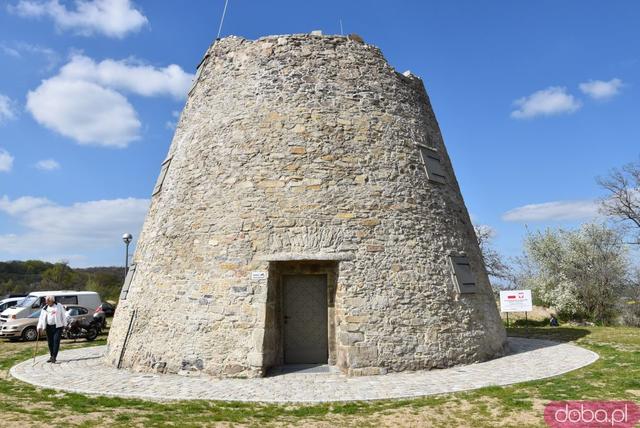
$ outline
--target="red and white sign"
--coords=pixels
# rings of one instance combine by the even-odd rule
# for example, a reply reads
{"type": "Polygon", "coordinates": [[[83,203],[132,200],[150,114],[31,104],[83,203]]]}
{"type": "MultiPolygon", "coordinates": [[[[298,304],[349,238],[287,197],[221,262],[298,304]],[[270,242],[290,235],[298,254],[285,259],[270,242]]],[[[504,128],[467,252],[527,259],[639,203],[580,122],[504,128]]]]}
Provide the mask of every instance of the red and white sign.
{"type": "Polygon", "coordinates": [[[532,310],[532,299],[531,290],[509,290],[505,291],[500,291],[500,304],[502,312],[527,312],[532,310]]]}

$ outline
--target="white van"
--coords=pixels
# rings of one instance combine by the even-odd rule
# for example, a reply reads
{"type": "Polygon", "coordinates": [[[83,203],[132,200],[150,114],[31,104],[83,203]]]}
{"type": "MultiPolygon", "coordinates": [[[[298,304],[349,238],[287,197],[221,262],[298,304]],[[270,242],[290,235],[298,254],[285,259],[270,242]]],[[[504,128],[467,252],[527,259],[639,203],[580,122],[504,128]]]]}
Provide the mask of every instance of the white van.
{"type": "Polygon", "coordinates": [[[0,315],[0,323],[4,323],[11,320],[27,317],[42,307],[45,303],[45,297],[50,295],[55,297],[56,302],[66,305],[76,305],[85,307],[92,316],[96,309],[102,302],[98,293],[91,291],[45,291],[43,292],[32,292],[21,301],[14,307],[4,310],[0,315]]]}
{"type": "Polygon", "coordinates": [[[0,315],[4,310],[17,305],[20,301],[24,299],[24,296],[20,297],[13,297],[0,300],[0,315]]]}

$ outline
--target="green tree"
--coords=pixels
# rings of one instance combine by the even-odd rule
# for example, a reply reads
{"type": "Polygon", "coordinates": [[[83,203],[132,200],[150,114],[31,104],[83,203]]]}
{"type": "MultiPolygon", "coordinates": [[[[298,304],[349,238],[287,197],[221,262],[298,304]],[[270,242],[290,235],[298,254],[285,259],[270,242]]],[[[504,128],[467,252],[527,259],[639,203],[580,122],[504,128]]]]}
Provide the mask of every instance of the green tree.
{"type": "Polygon", "coordinates": [[[117,301],[122,284],[119,277],[103,273],[95,273],[93,274],[89,274],[86,284],[86,290],[98,292],[103,300],[108,300],[117,301]]]}
{"type": "Polygon", "coordinates": [[[77,278],[72,268],[68,266],[67,262],[60,262],[55,264],[43,272],[42,273],[42,282],[46,282],[48,286],[59,288],[73,288],[74,283],[77,278]]]}
{"type": "Polygon", "coordinates": [[[474,225],[474,229],[476,237],[487,272],[493,282],[499,282],[499,280],[513,282],[513,273],[510,267],[505,261],[502,255],[494,248],[493,241],[495,234],[495,230],[489,226],[485,225],[474,225]]]}
{"type": "Polygon", "coordinates": [[[620,303],[620,311],[623,323],[630,326],[640,327],[640,268],[636,268],[632,274],[632,278],[628,286],[620,303]]]}
{"type": "Polygon", "coordinates": [[[529,234],[525,240],[525,254],[532,267],[531,283],[540,297],[546,304],[555,308],[562,317],[588,320],[601,324],[610,324],[616,316],[616,310],[627,284],[629,266],[626,246],[619,231],[600,224],[586,224],[576,231],[559,229],[529,234]]]}

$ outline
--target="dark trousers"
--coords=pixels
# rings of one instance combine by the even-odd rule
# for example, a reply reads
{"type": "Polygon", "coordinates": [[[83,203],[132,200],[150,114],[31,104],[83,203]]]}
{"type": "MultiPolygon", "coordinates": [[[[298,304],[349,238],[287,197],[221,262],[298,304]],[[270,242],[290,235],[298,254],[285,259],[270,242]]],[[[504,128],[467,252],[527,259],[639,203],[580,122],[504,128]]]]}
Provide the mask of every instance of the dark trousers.
{"type": "Polygon", "coordinates": [[[63,327],[58,328],[54,325],[46,325],[46,332],[49,351],[52,359],[56,360],[59,349],[62,333],[63,327]]]}

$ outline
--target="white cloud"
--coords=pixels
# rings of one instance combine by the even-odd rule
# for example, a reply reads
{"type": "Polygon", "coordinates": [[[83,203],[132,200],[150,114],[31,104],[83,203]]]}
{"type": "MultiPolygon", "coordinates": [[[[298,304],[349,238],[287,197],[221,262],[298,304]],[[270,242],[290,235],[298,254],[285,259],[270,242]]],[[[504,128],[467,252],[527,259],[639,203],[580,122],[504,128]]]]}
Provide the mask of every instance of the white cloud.
{"type": "Polygon", "coordinates": [[[623,85],[622,79],[615,78],[608,81],[592,80],[579,84],[579,87],[582,92],[594,99],[602,100],[610,98],[618,94],[623,85]]]}
{"type": "Polygon", "coordinates": [[[60,163],[53,159],[43,159],[45,160],[41,160],[36,163],[36,168],[45,171],[50,171],[55,170],[60,168],[60,163]]]}
{"type": "Polygon", "coordinates": [[[9,172],[11,171],[13,166],[14,158],[9,152],[5,150],[0,148],[0,172],[9,172]]]}
{"type": "Polygon", "coordinates": [[[57,27],[63,30],[73,30],[79,34],[87,36],[95,34],[102,34],[109,37],[122,38],[128,33],[138,31],[148,23],[148,19],[128,0],[75,0],[75,10],[70,10],[58,0],[41,1],[35,0],[21,0],[14,6],[9,6],[9,11],[24,17],[49,17],[54,21],[57,27]]]}
{"type": "Polygon", "coordinates": [[[38,122],[47,127],[82,144],[117,147],[125,147],[131,142],[139,139],[139,132],[141,124],[134,109],[125,97],[117,92],[90,82],[79,80],[70,80],[57,76],[43,82],[39,87],[27,94],[27,108],[38,122]]]}
{"type": "Polygon", "coordinates": [[[25,229],[23,233],[0,235],[0,248],[7,253],[18,254],[24,257],[35,257],[49,259],[49,254],[76,254],[121,245],[120,236],[125,232],[135,232],[140,230],[149,205],[149,200],[132,198],[81,202],[65,206],[57,204],[44,198],[24,197],[12,200],[5,196],[0,201],[0,210],[12,217],[25,229]]]}
{"type": "Polygon", "coordinates": [[[169,120],[165,122],[165,128],[171,130],[175,130],[177,125],[177,122],[180,116],[180,112],[178,111],[172,111],[172,115],[174,119],[175,120],[169,120]]]}
{"type": "Polygon", "coordinates": [[[527,205],[515,208],[503,214],[502,219],[506,221],[520,222],[533,221],[552,221],[575,220],[588,219],[596,217],[599,212],[599,205],[597,201],[591,200],[579,200],[575,201],[556,201],[544,203],[527,205]]]}
{"type": "Polygon", "coordinates": [[[16,58],[20,58],[22,56],[18,50],[12,47],[7,46],[4,44],[0,44],[0,48],[5,55],[11,56],[16,58]]]}
{"type": "Polygon", "coordinates": [[[2,94],[0,94],[0,125],[4,122],[15,118],[15,113],[13,103],[9,97],[2,94]]]}
{"type": "Polygon", "coordinates": [[[38,198],[29,196],[21,197],[12,201],[5,194],[0,200],[0,210],[11,215],[17,215],[26,212],[30,211],[38,207],[52,204],[49,200],[45,198],[38,198]]]}
{"type": "Polygon", "coordinates": [[[517,100],[513,103],[519,108],[511,112],[511,117],[519,119],[530,118],[542,115],[546,116],[576,112],[581,106],[581,102],[572,95],[568,93],[566,88],[562,87],[549,87],[517,100]]]}
{"type": "Polygon", "coordinates": [[[97,63],[87,56],[81,55],[74,55],[69,63],[62,67],[59,76],[72,80],[78,80],[91,81],[106,87],[146,96],[170,95],[177,99],[185,98],[194,76],[184,71],[180,66],[173,64],[163,68],[156,68],[152,66],[143,64],[133,59],[116,61],[112,59],[107,59],[97,63]]]}
{"type": "Polygon", "coordinates": [[[48,71],[54,68],[60,60],[59,54],[53,50],[49,48],[24,42],[15,42],[9,45],[5,43],[0,43],[0,51],[7,55],[17,59],[21,59],[28,55],[31,55],[46,60],[47,65],[44,69],[48,71]]]}
{"type": "Polygon", "coordinates": [[[174,64],[161,68],[145,65],[133,59],[119,61],[107,59],[98,63],[83,55],[74,55],[68,63],[61,68],[58,74],[42,82],[40,86],[27,94],[27,108],[38,122],[47,127],[82,144],[118,147],[125,147],[130,143],[140,138],[139,134],[141,125],[136,112],[125,96],[118,91],[128,92],[144,96],[170,96],[177,99],[185,97],[189,88],[193,75],[186,73],[178,66],[174,64]]]}

